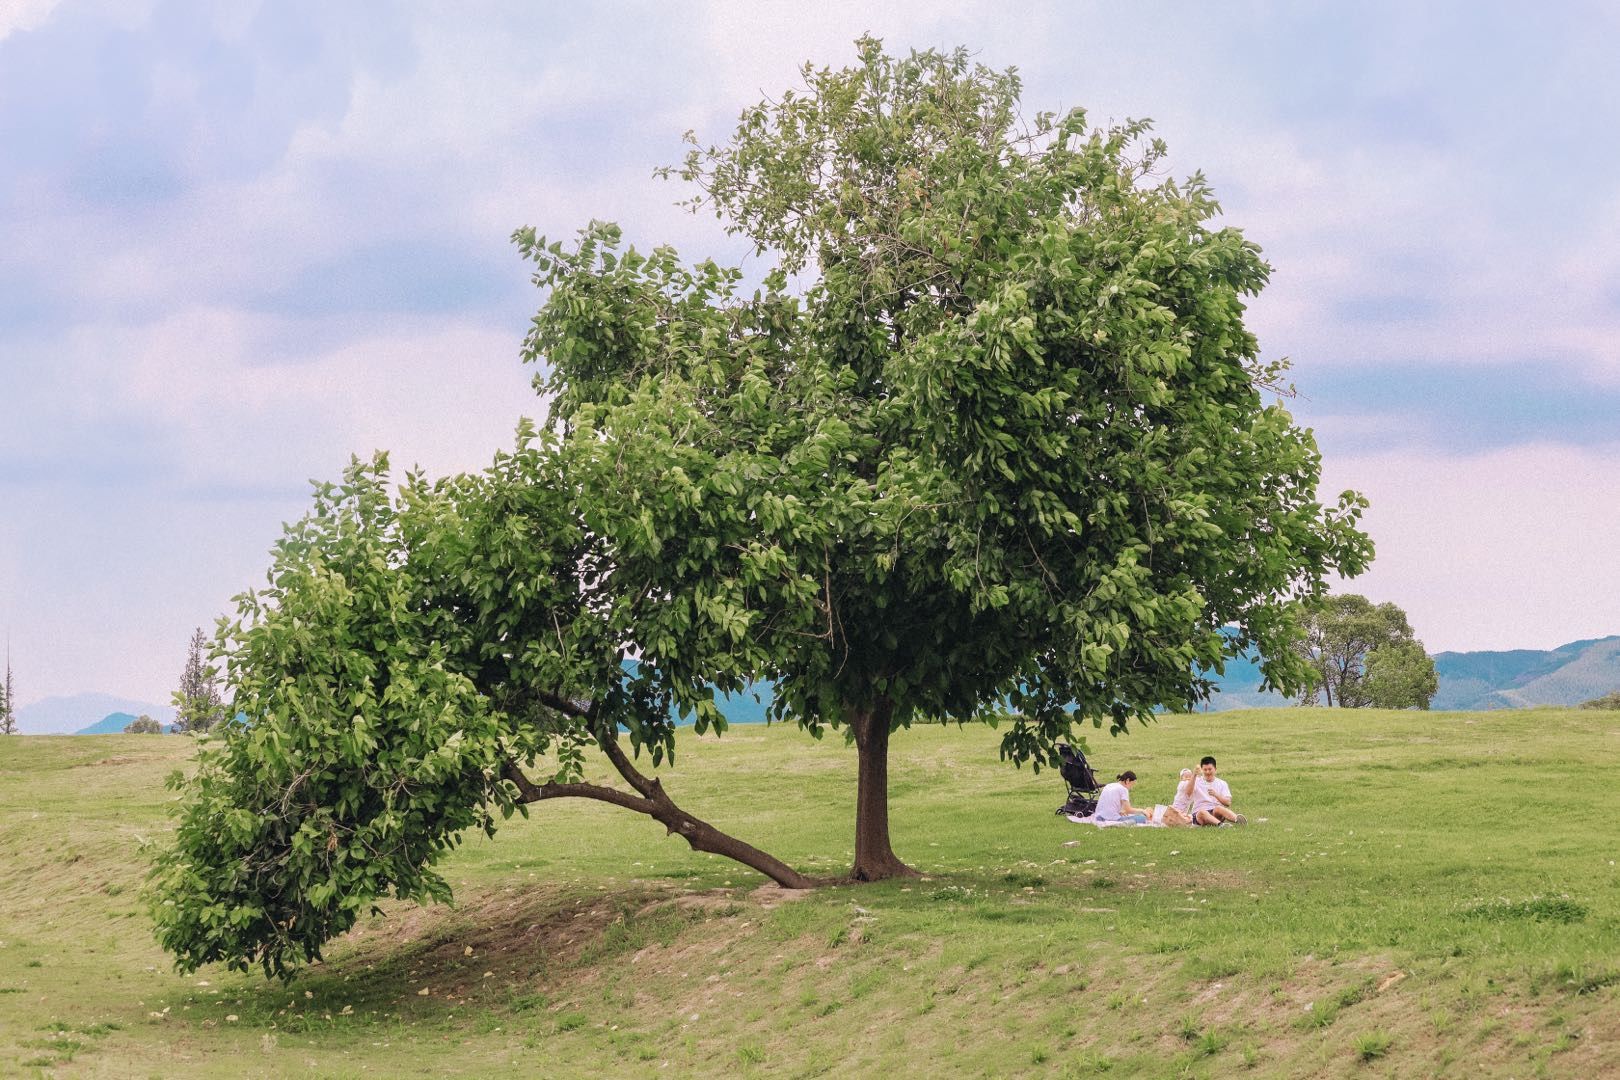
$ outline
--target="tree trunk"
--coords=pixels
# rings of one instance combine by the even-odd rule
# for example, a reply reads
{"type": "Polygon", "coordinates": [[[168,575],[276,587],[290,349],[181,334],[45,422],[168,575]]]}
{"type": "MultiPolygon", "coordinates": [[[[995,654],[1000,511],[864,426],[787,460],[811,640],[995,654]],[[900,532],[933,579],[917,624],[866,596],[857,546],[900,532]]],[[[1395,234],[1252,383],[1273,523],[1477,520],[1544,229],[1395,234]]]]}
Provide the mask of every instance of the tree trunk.
{"type": "Polygon", "coordinates": [[[918,872],[900,860],[892,850],[889,833],[887,760],[893,707],[887,699],[880,699],[876,706],[853,714],[850,721],[858,752],[858,777],[855,857],[850,874],[851,880],[867,882],[896,877],[917,877],[918,872]]]}

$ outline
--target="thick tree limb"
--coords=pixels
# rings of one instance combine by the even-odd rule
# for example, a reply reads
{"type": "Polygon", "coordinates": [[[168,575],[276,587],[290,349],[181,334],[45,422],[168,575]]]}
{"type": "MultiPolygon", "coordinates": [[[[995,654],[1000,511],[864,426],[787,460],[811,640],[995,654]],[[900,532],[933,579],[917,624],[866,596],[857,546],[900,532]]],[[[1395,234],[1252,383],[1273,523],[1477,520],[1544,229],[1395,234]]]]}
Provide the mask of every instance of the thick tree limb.
{"type": "Polygon", "coordinates": [[[614,739],[601,739],[602,747],[627,781],[644,794],[636,795],[603,785],[580,782],[535,784],[510,760],[505,765],[504,776],[516,786],[523,802],[529,803],[564,797],[579,797],[610,803],[651,817],[664,825],[669,833],[680,835],[694,850],[722,855],[758,871],[785,888],[808,889],[823,883],[799,872],[773,856],[716,828],[712,825],[680,809],[669,797],[656,778],[649,778],[634,768],[614,739]]]}

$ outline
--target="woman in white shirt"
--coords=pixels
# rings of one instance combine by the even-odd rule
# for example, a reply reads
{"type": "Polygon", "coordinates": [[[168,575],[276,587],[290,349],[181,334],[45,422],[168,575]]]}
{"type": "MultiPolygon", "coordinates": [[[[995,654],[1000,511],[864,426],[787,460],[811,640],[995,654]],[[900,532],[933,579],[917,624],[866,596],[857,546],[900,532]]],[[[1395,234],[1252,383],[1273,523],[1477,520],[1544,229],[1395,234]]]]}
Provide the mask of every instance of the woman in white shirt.
{"type": "Polygon", "coordinates": [[[1147,813],[1131,806],[1128,793],[1138,778],[1133,771],[1128,770],[1119,774],[1116,781],[1105,786],[1100,793],[1094,819],[1099,822],[1118,821],[1145,824],[1148,819],[1147,813]]]}

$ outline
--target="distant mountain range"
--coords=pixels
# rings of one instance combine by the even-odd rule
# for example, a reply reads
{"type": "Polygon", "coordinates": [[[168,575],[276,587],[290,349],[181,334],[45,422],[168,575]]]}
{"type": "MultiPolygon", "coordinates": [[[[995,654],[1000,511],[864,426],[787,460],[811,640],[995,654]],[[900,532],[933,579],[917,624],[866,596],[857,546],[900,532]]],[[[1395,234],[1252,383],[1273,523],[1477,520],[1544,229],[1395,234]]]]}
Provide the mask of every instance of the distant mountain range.
{"type": "Polygon", "coordinates": [[[1432,705],[1433,709],[1480,710],[1546,705],[1573,705],[1594,699],[1620,688],[1620,635],[1574,642],[1549,651],[1519,650],[1497,652],[1439,653],[1434,658],[1441,685],[1432,705]]]}
{"type": "MultiPolygon", "coordinates": [[[[99,721],[72,733],[79,735],[122,734],[130,724],[137,720],[139,716],[124,712],[113,712],[99,721]]],[[[164,722],[163,733],[171,733],[173,728],[171,724],[164,722]]],[[[149,709],[144,713],[157,719],[157,715],[149,709]]]]}
{"type": "Polygon", "coordinates": [[[120,733],[126,724],[139,715],[146,714],[166,725],[174,722],[173,706],[155,704],[103,693],[82,693],[77,695],[50,697],[16,709],[19,732],[23,734],[91,734],[108,733],[103,725],[111,723],[117,714],[126,714],[115,730],[120,733]]]}
{"type": "MultiPolygon", "coordinates": [[[[1574,642],[1552,650],[1524,650],[1438,653],[1435,658],[1440,687],[1431,707],[1437,710],[1484,710],[1537,706],[1571,706],[1620,689],[1620,635],[1574,642]]],[[[146,714],[168,727],[174,722],[174,708],[96,692],[45,699],[17,709],[18,728],[24,734],[119,734],[137,715],[146,714]]],[[[1280,694],[1260,690],[1262,679],[1257,662],[1245,659],[1229,662],[1207,707],[1211,711],[1291,705],[1291,700],[1280,694]]],[[[722,698],[718,704],[731,723],[762,722],[771,699],[771,686],[759,683],[752,692],[722,698]]]]}
{"type": "MultiPolygon", "coordinates": [[[[1552,650],[1444,652],[1434,655],[1439,686],[1432,709],[1469,711],[1536,706],[1571,706],[1620,688],[1620,635],[1570,643],[1552,650]]],[[[1229,662],[1226,673],[1215,680],[1219,688],[1209,702],[1210,711],[1289,705],[1291,700],[1279,694],[1261,691],[1259,666],[1251,661],[1229,662]]]]}

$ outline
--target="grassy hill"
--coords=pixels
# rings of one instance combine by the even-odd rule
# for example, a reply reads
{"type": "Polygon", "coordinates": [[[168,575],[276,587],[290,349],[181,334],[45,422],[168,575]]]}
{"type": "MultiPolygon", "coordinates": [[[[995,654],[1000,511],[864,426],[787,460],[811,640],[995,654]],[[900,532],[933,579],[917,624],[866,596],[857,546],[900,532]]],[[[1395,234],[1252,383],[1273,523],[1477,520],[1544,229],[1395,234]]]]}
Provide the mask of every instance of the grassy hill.
{"type": "MultiPolygon", "coordinates": [[[[1136,769],[1147,801],[1168,796],[1176,767],[1215,752],[1251,826],[1217,830],[1092,829],[1054,817],[1062,782],[998,764],[993,731],[933,728],[897,736],[893,779],[896,846],[927,878],[788,898],[741,867],[692,853],[648,821],[601,804],[547,804],[489,841],[472,837],[449,864],[456,908],[390,905],[289,986],[213,969],[180,978],[153,945],[138,898],[146,843],[165,833],[163,774],[184,764],[193,741],[126,736],[0,739],[0,1075],[100,1076],[893,1075],[982,1076],[1593,1076],[1620,1073],[1620,891],[1608,770],[1620,746],[1620,718],[1591,710],[1432,714],[1287,709],[1170,717],[1127,739],[1092,738],[1099,772],[1136,769]]],[[[749,725],[718,740],[685,735],[666,784],[692,809],[809,869],[834,873],[851,854],[853,755],[835,738],[816,743],[791,730],[749,725]]]]}

